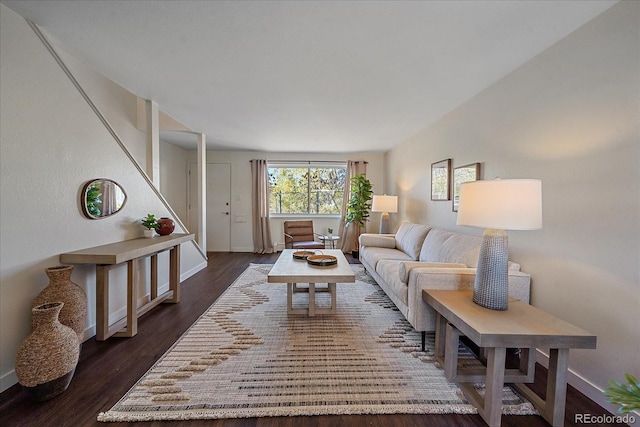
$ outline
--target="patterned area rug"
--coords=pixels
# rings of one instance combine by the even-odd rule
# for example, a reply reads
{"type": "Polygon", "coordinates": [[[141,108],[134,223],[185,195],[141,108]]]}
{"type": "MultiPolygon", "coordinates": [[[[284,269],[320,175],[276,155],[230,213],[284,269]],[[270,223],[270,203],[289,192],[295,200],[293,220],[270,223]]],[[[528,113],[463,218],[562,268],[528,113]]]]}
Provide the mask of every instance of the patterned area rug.
{"type": "MultiPolygon", "coordinates": [[[[476,413],[457,386],[447,381],[442,370],[433,360],[433,335],[427,335],[427,352],[420,351],[420,337],[361,265],[353,265],[356,276],[356,284],[337,284],[337,314],[310,317],[286,314],[286,284],[269,284],[266,277],[272,265],[252,264],[110,411],[98,415],[98,421],[137,421],[205,419],[303,415],[421,413],[476,413]]],[[[506,386],[503,401],[504,414],[536,414],[535,409],[506,386]]],[[[460,346],[460,361],[468,366],[479,365],[470,350],[460,346]]],[[[294,306],[307,304],[309,298],[305,293],[294,294],[294,306]]],[[[317,305],[330,303],[329,294],[316,294],[317,305]]]]}

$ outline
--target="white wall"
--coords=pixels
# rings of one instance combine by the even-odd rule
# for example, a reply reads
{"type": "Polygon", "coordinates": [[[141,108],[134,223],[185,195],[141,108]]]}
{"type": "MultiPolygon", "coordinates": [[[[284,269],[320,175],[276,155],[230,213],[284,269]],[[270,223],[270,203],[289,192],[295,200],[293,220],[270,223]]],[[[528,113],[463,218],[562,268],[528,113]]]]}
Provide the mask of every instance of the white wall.
{"type": "Polygon", "coordinates": [[[539,178],[543,181],[544,227],[541,231],[510,232],[511,258],[522,265],[523,270],[532,274],[532,304],[598,335],[597,350],[571,350],[572,383],[601,403],[605,400],[598,389],[606,388],[609,379],[623,380],[626,371],[640,377],[640,213],[640,2],[621,2],[421,132],[389,152],[386,157],[386,190],[399,195],[399,215],[404,219],[479,235],[483,230],[457,226],[450,202],[430,202],[430,164],[451,157],[455,166],[482,161],[485,178],[539,178]]]}
{"type": "Polygon", "coordinates": [[[184,225],[188,227],[188,207],[187,203],[188,185],[188,160],[190,156],[190,152],[161,140],[160,141],[160,191],[171,206],[184,225]]]}
{"type": "MultiPolygon", "coordinates": [[[[231,248],[233,252],[253,252],[251,216],[251,176],[250,159],[282,160],[318,160],[331,161],[364,160],[369,162],[367,168],[367,176],[371,180],[374,192],[382,194],[384,178],[383,153],[329,153],[325,154],[315,153],[288,153],[241,151],[207,151],[207,163],[231,163],[231,248]],[[234,222],[235,215],[244,215],[248,222],[242,223],[234,222]]],[[[337,216],[324,218],[314,217],[314,226],[317,233],[326,232],[327,227],[332,226],[337,234],[339,220],[337,216]]],[[[292,218],[280,217],[271,220],[271,226],[272,238],[275,244],[283,242],[283,221],[292,218]]],[[[373,213],[367,229],[372,230],[378,230],[379,214],[373,213]]],[[[196,152],[191,152],[191,161],[196,161],[196,152]]],[[[297,215],[294,219],[301,219],[297,215]]]]}
{"type": "MultiPolygon", "coordinates": [[[[147,153],[145,132],[137,128],[138,112],[138,97],[79,61],[68,53],[58,49],[59,55],[91,99],[99,108],[107,120],[116,131],[129,152],[140,165],[146,166],[146,157],[147,153]]],[[[187,162],[190,152],[160,139],[160,190],[178,217],[186,224],[187,216],[187,162]]],[[[162,118],[167,121],[172,120],[162,113],[162,118]]]]}
{"type": "MultiPolygon", "coordinates": [[[[58,265],[60,253],[142,236],[139,220],[149,211],[166,217],[169,213],[163,203],[108,132],[25,21],[5,6],[0,5],[0,77],[0,141],[0,164],[2,177],[0,184],[0,383],[1,391],[15,383],[14,362],[18,346],[31,331],[30,310],[32,300],[48,283],[44,268],[58,265]],[[99,177],[110,178],[118,182],[128,193],[128,202],[120,214],[101,220],[88,220],[82,214],[79,202],[80,189],[86,181],[99,177]]],[[[123,91],[93,71],[71,60],[69,65],[121,137],[129,144],[136,144],[144,138],[136,129],[130,115],[134,108],[123,91]]],[[[95,334],[95,272],[90,266],[76,266],[71,279],[84,289],[88,297],[89,313],[85,337],[95,334]]],[[[126,300],[124,287],[118,285],[126,281],[126,269],[118,268],[112,271],[111,318],[116,321],[123,312],[126,300]]],[[[185,244],[182,251],[181,266],[184,279],[204,267],[207,263],[193,244],[185,244]]],[[[168,288],[168,270],[160,271],[160,282],[163,288],[168,288]]],[[[139,279],[148,278],[147,268],[139,269],[139,279]]],[[[144,299],[146,292],[143,288],[139,296],[144,299]]],[[[162,253],[161,262],[168,256],[162,253]]]]}

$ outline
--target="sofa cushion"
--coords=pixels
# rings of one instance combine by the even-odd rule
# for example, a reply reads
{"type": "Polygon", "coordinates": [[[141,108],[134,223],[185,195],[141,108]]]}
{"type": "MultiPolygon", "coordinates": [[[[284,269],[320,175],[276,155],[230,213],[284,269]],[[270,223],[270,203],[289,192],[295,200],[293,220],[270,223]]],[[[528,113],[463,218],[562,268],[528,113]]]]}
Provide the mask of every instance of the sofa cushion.
{"type": "Polygon", "coordinates": [[[403,252],[396,249],[387,248],[371,247],[366,247],[360,251],[360,259],[363,264],[369,265],[372,269],[376,270],[378,261],[384,259],[389,259],[405,261],[410,261],[412,260],[408,255],[403,252]]]}
{"type": "Polygon", "coordinates": [[[461,263],[473,268],[477,267],[478,257],[482,240],[481,236],[468,235],[456,233],[439,229],[433,229],[427,236],[421,249],[419,256],[419,261],[432,262],[461,263]]]}
{"type": "Polygon", "coordinates": [[[396,248],[404,252],[414,260],[418,260],[421,248],[425,239],[431,228],[429,226],[405,222],[402,223],[395,236],[396,248]]]}
{"type": "Polygon", "coordinates": [[[405,305],[408,304],[408,288],[407,284],[400,281],[399,278],[399,268],[402,263],[395,260],[382,259],[377,263],[376,271],[383,279],[388,287],[392,289],[393,292],[405,305]]]}

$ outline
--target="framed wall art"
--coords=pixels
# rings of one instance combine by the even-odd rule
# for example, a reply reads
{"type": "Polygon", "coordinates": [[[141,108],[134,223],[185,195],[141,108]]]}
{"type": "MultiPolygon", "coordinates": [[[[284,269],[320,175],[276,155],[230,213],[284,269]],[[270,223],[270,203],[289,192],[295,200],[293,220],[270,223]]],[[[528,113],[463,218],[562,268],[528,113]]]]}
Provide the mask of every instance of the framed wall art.
{"type": "Polygon", "coordinates": [[[453,211],[457,213],[459,203],[460,187],[462,183],[475,181],[481,179],[481,163],[473,163],[467,165],[461,166],[453,169],[453,211]]]}
{"type": "Polygon", "coordinates": [[[450,181],[451,165],[452,159],[447,159],[431,164],[431,200],[436,201],[447,201],[451,199],[451,188],[450,181]]]}

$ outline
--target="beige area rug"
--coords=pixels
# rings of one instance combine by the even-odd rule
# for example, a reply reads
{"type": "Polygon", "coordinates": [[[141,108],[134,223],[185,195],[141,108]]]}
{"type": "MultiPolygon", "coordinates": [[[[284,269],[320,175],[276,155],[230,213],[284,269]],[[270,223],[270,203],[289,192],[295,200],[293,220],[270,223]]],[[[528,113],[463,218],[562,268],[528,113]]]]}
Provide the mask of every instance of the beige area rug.
{"type": "MultiPolygon", "coordinates": [[[[433,335],[427,335],[427,352],[420,351],[420,337],[379,287],[360,265],[354,265],[356,284],[337,284],[337,314],[310,317],[286,314],[286,284],[267,284],[267,275],[272,265],[252,264],[110,411],[98,415],[98,421],[127,421],[173,420],[340,414],[445,413],[471,414],[478,412],[464,397],[458,386],[447,381],[442,370],[433,360],[433,335]]],[[[536,414],[533,406],[505,386],[503,402],[504,414],[536,414]]],[[[468,349],[461,347],[461,362],[467,365],[480,364],[468,349]]],[[[305,305],[309,298],[305,293],[294,294],[294,305],[305,305]]],[[[316,294],[317,303],[329,305],[329,294],[316,294]]]]}

